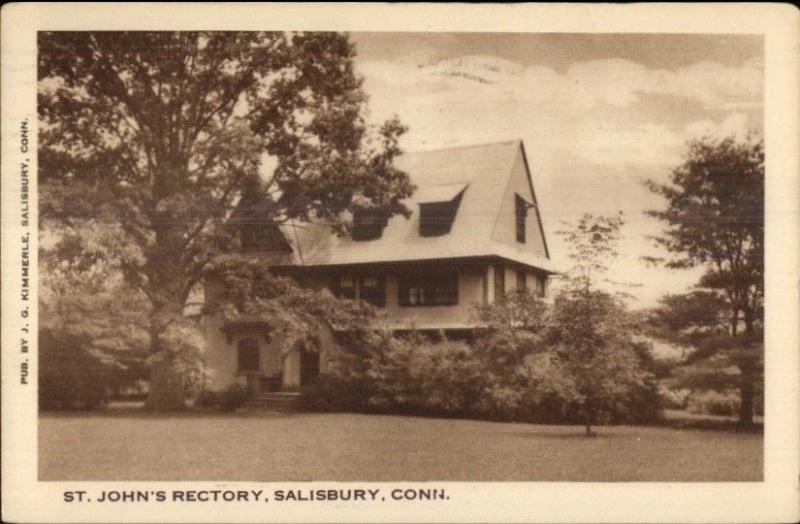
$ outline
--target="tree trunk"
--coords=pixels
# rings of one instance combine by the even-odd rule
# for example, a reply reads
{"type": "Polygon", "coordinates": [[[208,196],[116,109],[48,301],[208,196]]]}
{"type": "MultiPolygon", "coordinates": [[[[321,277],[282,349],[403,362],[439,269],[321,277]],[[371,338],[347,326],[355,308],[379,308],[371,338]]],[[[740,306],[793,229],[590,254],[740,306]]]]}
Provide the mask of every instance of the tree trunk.
{"type": "MultiPolygon", "coordinates": [[[[753,425],[754,400],[755,394],[756,377],[759,367],[756,363],[756,356],[752,355],[749,359],[743,359],[739,366],[741,374],[740,377],[740,401],[739,424],[744,427],[753,425]]],[[[752,308],[745,308],[744,313],[745,329],[744,333],[747,343],[752,343],[752,339],[754,330],[754,325],[752,308]]]]}
{"type": "Polygon", "coordinates": [[[584,422],[585,428],[585,436],[588,437],[594,436],[592,429],[594,410],[593,404],[591,400],[587,400],[584,407],[585,411],[585,418],[584,422]]]}
{"type": "Polygon", "coordinates": [[[754,399],[754,389],[755,377],[752,369],[748,367],[741,369],[740,386],[740,400],[739,423],[742,426],[751,426],[753,423],[754,399]]]}
{"type": "Polygon", "coordinates": [[[150,350],[152,356],[150,360],[150,377],[148,397],[145,405],[146,409],[156,411],[167,411],[182,410],[186,408],[183,377],[175,365],[175,357],[166,346],[166,342],[161,339],[166,327],[166,318],[165,309],[158,309],[151,314],[150,327],[150,350]]]}
{"type": "Polygon", "coordinates": [[[172,358],[162,351],[162,355],[158,355],[151,361],[150,380],[148,397],[145,405],[146,409],[156,411],[173,411],[186,409],[183,378],[175,369],[172,358]]]}

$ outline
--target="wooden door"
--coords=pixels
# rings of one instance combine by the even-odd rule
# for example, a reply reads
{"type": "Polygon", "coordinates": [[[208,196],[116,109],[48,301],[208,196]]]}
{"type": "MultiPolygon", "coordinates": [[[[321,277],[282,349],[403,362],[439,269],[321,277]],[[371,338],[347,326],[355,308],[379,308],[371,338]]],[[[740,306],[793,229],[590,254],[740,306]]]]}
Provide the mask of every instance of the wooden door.
{"type": "Polygon", "coordinates": [[[320,372],[320,352],[303,350],[300,353],[300,382],[301,386],[312,384],[318,380],[320,372]]]}

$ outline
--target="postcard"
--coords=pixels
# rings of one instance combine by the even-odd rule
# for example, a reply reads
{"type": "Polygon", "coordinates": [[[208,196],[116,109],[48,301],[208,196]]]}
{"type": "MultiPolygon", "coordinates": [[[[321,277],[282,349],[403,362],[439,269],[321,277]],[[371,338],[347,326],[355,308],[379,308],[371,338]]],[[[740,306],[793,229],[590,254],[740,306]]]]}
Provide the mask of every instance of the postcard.
{"type": "Polygon", "coordinates": [[[798,141],[800,17],[793,6],[777,4],[333,4],[15,3],[2,8],[2,519],[11,522],[788,522],[800,519],[799,356],[800,179],[798,141]]]}

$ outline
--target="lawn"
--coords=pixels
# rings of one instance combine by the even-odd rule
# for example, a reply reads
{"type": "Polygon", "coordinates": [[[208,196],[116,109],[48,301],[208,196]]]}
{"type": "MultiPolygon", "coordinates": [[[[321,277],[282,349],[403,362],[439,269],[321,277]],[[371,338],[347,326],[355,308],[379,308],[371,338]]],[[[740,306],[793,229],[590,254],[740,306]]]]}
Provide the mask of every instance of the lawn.
{"type": "Polygon", "coordinates": [[[628,426],[600,427],[596,438],[585,438],[580,427],[350,414],[328,414],[156,415],[134,412],[96,414],[43,414],[39,420],[39,476],[41,480],[202,480],[295,481],[318,480],[347,481],[416,481],[439,480],[466,481],[757,481],[763,478],[763,439],[761,435],[720,431],[628,426]]]}

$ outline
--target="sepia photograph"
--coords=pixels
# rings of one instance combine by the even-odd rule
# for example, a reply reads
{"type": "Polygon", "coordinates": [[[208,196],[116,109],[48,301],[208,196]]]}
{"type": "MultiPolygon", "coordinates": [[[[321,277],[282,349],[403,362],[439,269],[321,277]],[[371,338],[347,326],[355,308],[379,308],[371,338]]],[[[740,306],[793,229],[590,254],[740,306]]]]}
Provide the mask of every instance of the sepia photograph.
{"type": "Polygon", "coordinates": [[[753,481],[763,479],[764,152],[763,145],[763,38],[745,35],[251,32],[39,32],[38,39],[40,258],[39,476],[42,480],[629,481],[753,481]]]}
{"type": "Polygon", "coordinates": [[[2,520],[13,522],[552,522],[789,521],[800,515],[798,438],[800,311],[800,151],[797,147],[800,68],[799,12],[787,6],[665,6],[326,4],[126,5],[79,4],[3,8],[2,322],[3,474],[2,520]]]}

